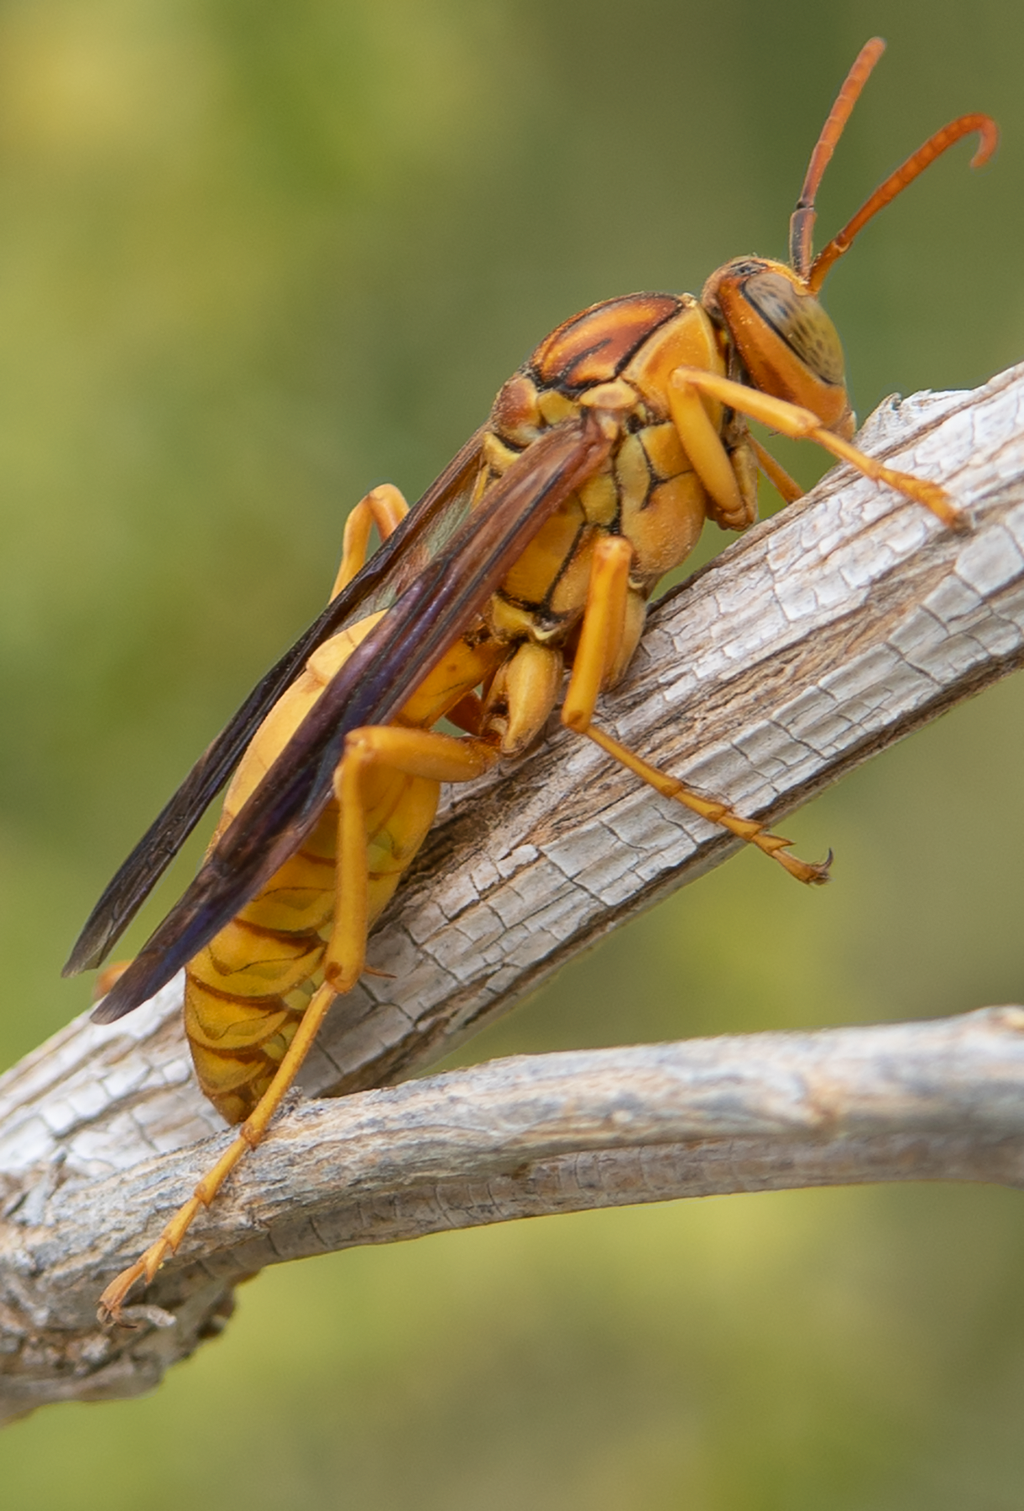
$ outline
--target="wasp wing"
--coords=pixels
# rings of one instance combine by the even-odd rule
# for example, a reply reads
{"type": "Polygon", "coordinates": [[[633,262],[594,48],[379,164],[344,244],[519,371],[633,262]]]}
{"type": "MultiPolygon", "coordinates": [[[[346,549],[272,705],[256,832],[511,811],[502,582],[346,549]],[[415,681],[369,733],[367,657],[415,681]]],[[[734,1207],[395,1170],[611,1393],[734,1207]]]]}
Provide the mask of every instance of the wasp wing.
{"type": "Polygon", "coordinates": [[[358,575],[327,607],[254,689],[223,731],[216,737],[109,883],[90,915],[62,972],[66,977],[100,965],[133,918],[218,792],[226,783],[264,717],[303,668],[312,651],[350,622],[392,605],[444,547],[465,516],[480,457],[482,428],[469,440],[358,575]]]}
{"type": "Polygon", "coordinates": [[[589,413],[546,432],[493,484],[445,550],[431,561],[341,668],[251,797],[208,855],[192,884],[93,1014],[95,1021],[112,1022],[152,996],[250,900],[301,844],[331,798],[333,774],[350,730],[394,718],[415,688],[472,621],[547,517],[603,463],[612,441],[595,415],[589,413]]]}

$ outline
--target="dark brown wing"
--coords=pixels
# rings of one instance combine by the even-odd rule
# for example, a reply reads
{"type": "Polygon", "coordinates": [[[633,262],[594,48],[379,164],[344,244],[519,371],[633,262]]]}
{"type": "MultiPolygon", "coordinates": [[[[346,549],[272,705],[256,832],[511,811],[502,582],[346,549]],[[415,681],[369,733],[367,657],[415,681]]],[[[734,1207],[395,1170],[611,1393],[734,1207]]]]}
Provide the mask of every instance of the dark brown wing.
{"type": "Polygon", "coordinates": [[[112,1022],[152,996],[249,901],[301,844],[331,797],[333,776],[347,734],[353,729],[391,719],[472,620],[544,521],[606,459],[612,443],[598,419],[590,412],[547,432],[507,469],[442,553],[433,559],[341,668],[273,766],[206,859],[192,884],[93,1014],[95,1021],[112,1022]]]}
{"type": "Polygon", "coordinates": [[[483,428],[475,433],[353,581],[341,592],[259,683],[223,731],[214,740],[109,883],[89,917],[62,972],[66,977],[99,966],[123,933],[208,806],[230,776],[263,718],[299,673],[315,649],[351,621],[392,605],[444,546],[464,518],[479,462],[483,428]]]}

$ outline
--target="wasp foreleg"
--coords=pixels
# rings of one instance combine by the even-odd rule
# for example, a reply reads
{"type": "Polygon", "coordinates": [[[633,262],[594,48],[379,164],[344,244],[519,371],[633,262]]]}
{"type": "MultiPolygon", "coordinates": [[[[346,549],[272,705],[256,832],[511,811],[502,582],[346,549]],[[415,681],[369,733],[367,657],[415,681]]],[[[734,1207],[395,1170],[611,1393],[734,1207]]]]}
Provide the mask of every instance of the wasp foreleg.
{"type": "MultiPolygon", "coordinates": [[[[943,488],[924,479],[888,468],[827,429],[813,411],[697,368],[681,367],[674,372],[669,383],[670,403],[675,421],[677,402],[692,408],[694,394],[703,393],[793,439],[810,439],[876,482],[883,483],[926,507],[945,525],[956,530],[969,529],[969,521],[953,504],[943,488]]],[[[697,458],[692,458],[696,469],[707,487],[702,468],[697,458]]],[[[683,442],[689,452],[691,442],[688,434],[683,434],[683,442]]]]}
{"type": "Polygon", "coordinates": [[[804,496],[804,491],[781,465],[774,456],[763,447],[754,436],[748,434],[748,441],[760,469],[776,489],[785,503],[792,503],[804,496]]]}

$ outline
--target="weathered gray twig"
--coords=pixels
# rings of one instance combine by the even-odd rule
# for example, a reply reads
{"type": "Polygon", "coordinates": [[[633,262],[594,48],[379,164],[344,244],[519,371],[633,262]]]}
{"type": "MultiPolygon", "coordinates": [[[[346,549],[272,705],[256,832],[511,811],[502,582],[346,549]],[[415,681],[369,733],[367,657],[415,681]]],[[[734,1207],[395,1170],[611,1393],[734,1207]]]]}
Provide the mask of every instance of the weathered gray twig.
{"type": "Polygon", "coordinates": [[[210,1213],[196,1225],[144,1304],[129,1309],[141,1327],[137,1334],[105,1331],[93,1322],[97,1286],[140,1248],[140,1214],[148,1212],[147,1242],[208,1166],[212,1152],[207,1142],[158,1157],[99,1183],[72,1182],[39,1195],[36,1187],[8,1218],[2,1251],[9,1347],[0,1405],[11,1416],[47,1400],[113,1398],[147,1389],[229,1310],[234,1281],[268,1264],[330,1250],[529,1216],[717,1193],[884,1180],[957,1179],[1024,1185],[1024,1007],[1003,1007],[933,1022],[801,1033],[736,1036],[665,1045],[513,1058],[336,1101],[309,1102],[295,1108],[210,1213]]]}
{"type": "MultiPolygon", "coordinates": [[[[210,1149],[186,1148],[219,1126],[190,1081],[173,988],[111,1029],[77,1022],[0,1080],[0,1174],[7,1200],[0,1236],[0,1408],[10,1414],[47,1400],[129,1394],[149,1386],[227,1306],[233,1278],[278,1257],[537,1212],[728,1189],[919,1176],[1017,1180],[1019,1017],[1010,1014],[888,1029],[714,1041],[667,1050],[616,1052],[609,1079],[594,1056],[545,1057],[486,1068],[287,1117],[154,1286],[150,1302],[174,1310],[175,1326],[107,1336],[91,1322],[97,1291],[149,1238],[209,1161],[210,1149]],[[685,1065],[712,1094],[695,1114],[685,1065]]],[[[1024,661],[1024,377],[1013,371],[973,394],[940,394],[882,406],[863,441],[905,469],[942,480],[975,521],[968,536],[944,531],[920,509],[839,471],[808,499],[750,535],[656,612],[628,683],[602,711],[602,721],[635,748],[745,812],[775,819],[859,762],[1024,661]]],[[[522,997],[578,949],[731,853],[735,842],[637,786],[586,743],[559,732],[529,759],[458,794],[374,939],[370,963],[385,971],[342,1001],[303,1080],[311,1093],[386,1084],[441,1053],[522,997]]]]}

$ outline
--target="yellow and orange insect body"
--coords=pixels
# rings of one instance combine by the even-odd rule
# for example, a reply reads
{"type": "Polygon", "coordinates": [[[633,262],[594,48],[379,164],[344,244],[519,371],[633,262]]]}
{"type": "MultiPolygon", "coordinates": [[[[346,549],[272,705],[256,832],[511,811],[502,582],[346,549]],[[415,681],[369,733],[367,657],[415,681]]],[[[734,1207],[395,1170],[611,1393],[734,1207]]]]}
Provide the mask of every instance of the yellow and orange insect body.
{"type": "MultiPolygon", "coordinates": [[[[323,962],[334,921],[337,890],[339,806],[333,798],[301,845],[258,894],[187,964],[183,1015],[197,1075],[204,1092],[230,1124],[250,1114],[268,1088],[306,1010],[312,989],[323,979],[323,962]]],[[[364,784],[361,798],[367,855],[365,878],[367,927],[373,927],[433,824],[441,789],[440,780],[379,765],[364,784]]],[[[213,848],[352,652],[381,617],[379,613],[332,638],[315,653],[298,679],[275,706],[254,737],[226,794],[222,817],[211,842],[213,848]]],[[[413,706],[398,717],[401,724],[434,724],[464,693],[486,677],[499,651],[495,643],[485,641],[477,652],[464,638],[417,690],[413,706]]]]}
{"type": "Polygon", "coordinates": [[[220,823],[198,877],[95,1012],[106,1023],[131,1010],[186,965],[185,1021],[201,1086],[229,1122],[244,1120],[238,1136],[149,1250],[103,1292],[101,1314],[118,1319],[133,1282],[152,1276],[248,1148],[259,1142],[335,997],[353,987],[364,969],[367,933],[419,849],[435,815],[440,783],[465,781],[531,745],[562,696],[562,723],[592,740],[654,789],[757,846],[804,883],[822,882],[828,869],[792,857],[786,840],[658,769],[593,725],[597,697],[621,678],[640,640],[648,598],[660,578],[687,558],[707,519],[737,531],[756,519],[758,467],[792,500],[800,491],[746,429],[751,417],[791,437],[807,438],[957,527],[963,520],[941,487],[886,468],[856,449],[839,336],[816,296],[827,271],[869,219],[944,150],[969,131],[981,132],[977,163],[992,153],[997,131],[985,116],[964,116],[935,135],[889,178],[812,263],[811,244],[816,189],[843,125],[883,45],[874,40],[858,56],[814,150],[791,227],[791,265],[754,257],[736,258],[711,275],[700,299],[688,294],[634,294],[593,306],[559,326],[502,388],[488,418],[411,513],[393,487],[377,488],[352,512],[332,603],[314,626],[267,676],[198,765],[103,895],[69,961],[69,971],[100,963],[216,791],[236,767],[220,823]],[[459,738],[433,728],[445,715],[467,732],[459,738]],[[384,544],[365,561],[372,524],[384,544]]]}
{"type": "MultiPolygon", "coordinates": [[[[185,1025],[200,1086],[229,1123],[248,1115],[268,1087],[309,1001],[309,986],[320,970],[335,906],[337,807],[332,801],[300,847],[258,895],[188,963],[184,999],[185,1025]]],[[[214,844],[279,755],[335,671],[370,627],[369,622],[330,640],[274,709],[255,736],[228,791],[214,844]]],[[[414,851],[432,821],[437,793],[421,794],[415,779],[392,778],[390,786],[398,788],[368,837],[370,845],[400,854],[407,809],[425,796],[425,821],[415,826],[414,851]]]]}

